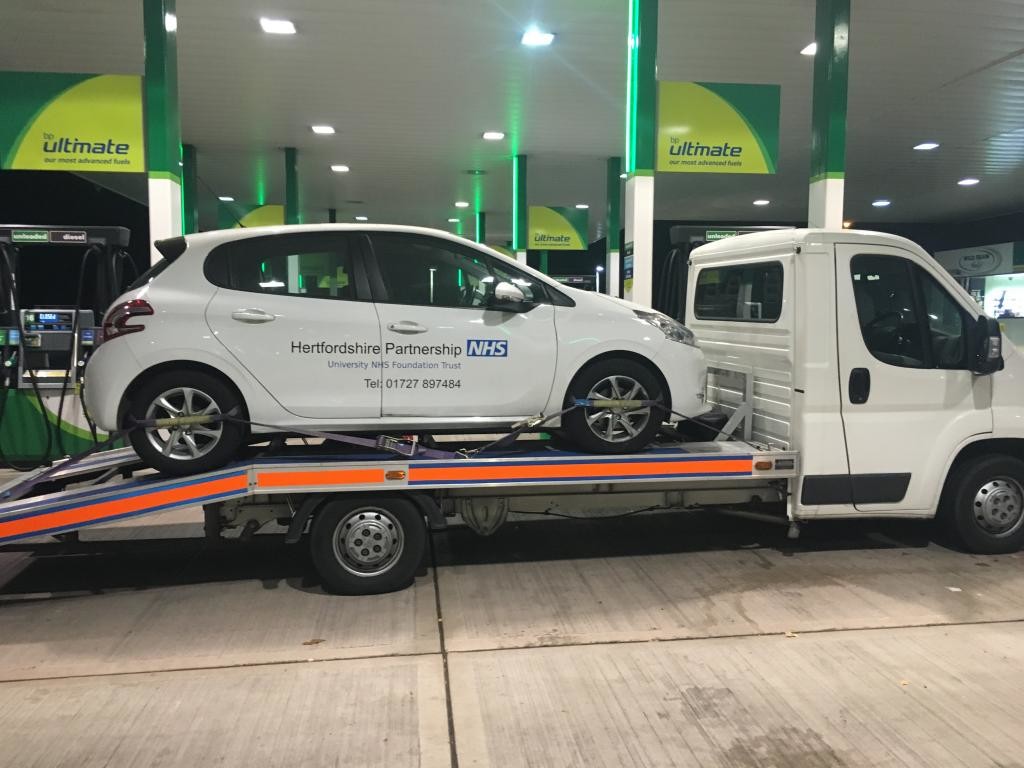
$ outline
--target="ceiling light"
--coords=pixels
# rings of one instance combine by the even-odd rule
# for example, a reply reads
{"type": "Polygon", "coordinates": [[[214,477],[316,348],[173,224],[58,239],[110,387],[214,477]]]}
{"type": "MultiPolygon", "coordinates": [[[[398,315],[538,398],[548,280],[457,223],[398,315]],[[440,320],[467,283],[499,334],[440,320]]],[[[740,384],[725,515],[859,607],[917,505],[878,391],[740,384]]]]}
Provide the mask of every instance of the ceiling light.
{"type": "Polygon", "coordinates": [[[165,13],[165,30],[168,32],[175,32],[177,29],[177,19],[175,14],[171,13],[165,13]]]}
{"type": "Polygon", "coordinates": [[[504,132],[498,131],[485,131],[482,135],[482,139],[490,141],[498,141],[503,140],[505,136],[504,132]]]}
{"type": "Polygon", "coordinates": [[[261,28],[265,33],[272,34],[295,34],[296,30],[294,24],[290,20],[282,19],[274,19],[262,17],[259,20],[261,28]]]}
{"type": "Polygon", "coordinates": [[[850,228],[853,226],[853,222],[849,220],[845,220],[842,224],[843,228],[850,228]]]}
{"type": "Polygon", "coordinates": [[[575,208],[581,210],[585,210],[589,208],[589,205],[584,203],[579,203],[575,205],[575,208]]]}
{"type": "Polygon", "coordinates": [[[524,32],[521,38],[521,44],[531,47],[539,47],[551,45],[555,36],[553,33],[541,31],[536,25],[530,25],[524,32]]]}
{"type": "Polygon", "coordinates": [[[887,199],[878,199],[871,202],[872,206],[878,208],[882,208],[887,207],[891,205],[891,201],[887,199]]]}
{"type": "Polygon", "coordinates": [[[961,186],[973,186],[979,184],[980,180],[977,178],[972,177],[969,177],[958,180],[957,184],[961,186]]]}
{"type": "Polygon", "coordinates": [[[918,144],[913,147],[914,150],[925,151],[933,150],[939,147],[939,142],[923,142],[918,144]]]}
{"type": "Polygon", "coordinates": [[[817,51],[817,45],[816,41],[805,46],[800,52],[802,55],[809,56],[814,56],[817,51]]]}
{"type": "Polygon", "coordinates": [[[331,170],[337,173],[346,173],[350,170],[349,166],[342,164],[336,164],[330,166],[331,170]]]}
{"type": "Polygon", "coordinates": [[[230,196],[219,196],[218,199],[219,200],[223,202],[234,202],[234,198],[230,196]]]}
{"type": "Polygon", "coordinates": [[[620,179],[626,179],[628,178],[628,174],[626,173],[620,173],[619,176],[620,179]]]}
{"type": "Polygon", "coordinates": [[[456,218],[449,218],[447,219],[448,223],[458,223],[460,219],[456,218]]]}
{"type": "Polygon", "coordinates": [[[358,215],[354,217],[356,221],[360,221],[363,222],[368,221],[368,217],[364,215],[358,215]]]}
{"type": "Polygon", "coordinates": [[[595,271],[598,272],[603,272],[605,268],[603,266],[599,265],[598,264],[595,268],[595,271]]]}
{"type": "Polygon", "coordinates": [[[311,128],[314,134],[323,135],[331,135],[335,133],[334,127],[329,125],[312,125],[311,128]]]}
{"type": "Polygon", "coordinates": [[[770,204],[770,201],[766,199],[758,199],[753,201],[753,205],[758,206],[766,206],[770,204]]]}
{"type": "Polygon", "coordinates": [[[469,206],[469,202],[465,201],[456,201],[454,204],[456,208],[468,208],[469,206]]]}

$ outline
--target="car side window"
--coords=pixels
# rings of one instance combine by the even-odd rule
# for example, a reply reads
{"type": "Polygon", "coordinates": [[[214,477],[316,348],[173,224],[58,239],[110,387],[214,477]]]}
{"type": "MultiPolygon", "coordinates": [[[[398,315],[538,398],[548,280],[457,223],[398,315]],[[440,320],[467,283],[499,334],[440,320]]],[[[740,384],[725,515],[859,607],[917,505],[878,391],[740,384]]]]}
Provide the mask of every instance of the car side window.
{"type": "Polygon", "coordinates": [[[706,268],[699,272],[696,284],[694,314],[697,319],[771,323],[778,321],[781,314],[783,302],[783,266],[778,261],[754,264],[706,268]]]}
{"type": "Polygon", "coordinates": [[[234,290],[266,294],[349,300],[356,299],[353,245],[348,237],[337,233],[298,233],[300,234],[247,238],[222,244],[211,251],[204,268],[207,278],[216,285],[234,290]]]}
{"type": "Polygon", "coordinates": [[[851,261],[851,276],[858,320],[866,347],[876,359],[894,366],[920,368],[966,369],[967,325],[964,311],[942,286],[922,268],[903,258],[879,255],[857,255],[851,261]]]}
{"type": "Polygon", "coordinates": [[[390,303],[428,306],[482,308],[489,304],[496,280],[486,256],[439,239],[404,233],[381,233],[372,235],[373,257],[379,269],[390,303]]]}

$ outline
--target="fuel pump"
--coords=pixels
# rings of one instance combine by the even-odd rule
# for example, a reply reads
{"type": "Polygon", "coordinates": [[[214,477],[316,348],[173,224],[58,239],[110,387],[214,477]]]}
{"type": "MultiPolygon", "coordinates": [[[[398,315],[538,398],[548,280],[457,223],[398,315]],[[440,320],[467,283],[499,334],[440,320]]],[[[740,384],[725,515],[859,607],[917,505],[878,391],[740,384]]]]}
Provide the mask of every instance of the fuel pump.
{"type": "Polygon", "coordinates": [[[0,225],[0,386],[0,463],[22,470],[79,450],[99,438],[81,403],[79,393],[85,364],[101,337],[96,321],[138,271],[126,249],[131,235],[126,228],[30,225],[0,225]],[[38,291],[26,298],[21,278],[27,259],[45,259],[72,247],[82,251],[78,267],[78,281],[74,303],[50,301],[38,291]],[[92,291],[84,291],[88,279],[92,291]]]}

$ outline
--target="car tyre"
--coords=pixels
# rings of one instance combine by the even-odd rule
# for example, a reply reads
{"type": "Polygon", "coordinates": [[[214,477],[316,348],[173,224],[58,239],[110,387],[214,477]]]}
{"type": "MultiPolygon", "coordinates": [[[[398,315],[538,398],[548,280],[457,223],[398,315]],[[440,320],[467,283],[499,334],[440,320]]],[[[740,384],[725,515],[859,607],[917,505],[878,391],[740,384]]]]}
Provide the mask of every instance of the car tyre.
{"type": "MultiPolygon", "coordinates": [[[[666,416],[664,408],[652,407],[632,411],[613,409],[577,408],[562,417],[562,431],[576,447],[587,452],[604,454],[633,452],[643,449],[654,440],[666,416]]],[[[576,375],[566,394],[564,407],[569,408],[577,399],[635,399],[665,402],[665,396],[659,377],[648,367],[636,361],[624,358],[609,358],[588,365],[576,375]]]]}
{"type": "Polygon", "coordinates": [[[1000,554],[1016,552],[1024,545],[1024,461],[1008,456],[988,455],[969,459],[955,469],[949,478],[941,500],[938,512],[938,522],[944,535],[955,545],[969,552],[980,554],[1000,554]]]}
{"type": "Polygon", "coordinates": [[[316,514],[310,532],[310,546],[313,563],[328,592],[346,595],[364,595],[385,593],[403,589],[411,584],[424,556],[427,539],[425,519],[411,501],[397,496],[385,497],[365,496],[330,500],[316,514]]]}
{"type": "MultiPolygon", "coordinates": [[[[180,476],[212,471],[232,461],[248,440],[248,428],[243,424],[227,420],[210,424],[177,429],[133,428],[129,438],[134,449],[145,464],[165,474],[180,476]]],[[[233,413],[244,418],[244,406],[238,393],[222,379],[206,372],[190,370],[160,372],[146,381],[132,394],[127,410],[127,427],[136,422],[167,417],[203,414],[218,415],[233,413]]]]}

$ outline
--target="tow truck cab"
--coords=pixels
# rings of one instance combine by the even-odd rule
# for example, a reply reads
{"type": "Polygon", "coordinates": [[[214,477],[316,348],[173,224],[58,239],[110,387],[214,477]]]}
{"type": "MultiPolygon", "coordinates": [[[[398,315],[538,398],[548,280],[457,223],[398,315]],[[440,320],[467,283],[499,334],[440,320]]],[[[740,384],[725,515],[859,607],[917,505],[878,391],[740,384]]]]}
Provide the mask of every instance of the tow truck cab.
{"type": "MultiPolygon", "coordinates": [[[[964,546],[974,551],[1013,551],[1021,546],[1024,530],[1024,362],[1014,346],[1003,341],[997,322],[985,316],[967,292],[919,246],[901,237],[867,231],[800,229],[742,235],[694,249],[689,266],[686,324],[696,333],[710,365],[753,371],[753,441],[800,451],[801,473],[792,486],[791,515],[794,519],[866,516],[941,517],[964,546]]],[[[727,409],[742,396],[719,376],[711,378],[708,398],[727,409]]]]}

